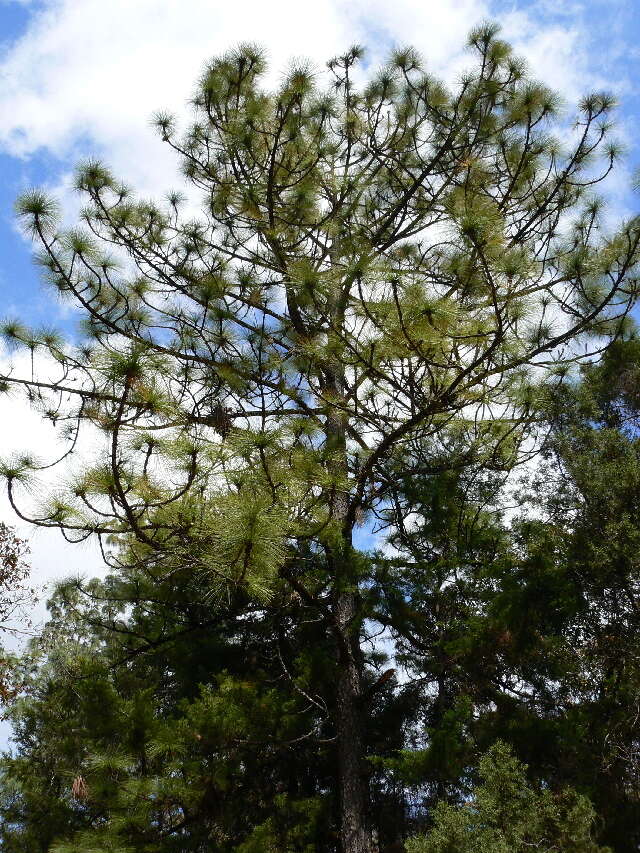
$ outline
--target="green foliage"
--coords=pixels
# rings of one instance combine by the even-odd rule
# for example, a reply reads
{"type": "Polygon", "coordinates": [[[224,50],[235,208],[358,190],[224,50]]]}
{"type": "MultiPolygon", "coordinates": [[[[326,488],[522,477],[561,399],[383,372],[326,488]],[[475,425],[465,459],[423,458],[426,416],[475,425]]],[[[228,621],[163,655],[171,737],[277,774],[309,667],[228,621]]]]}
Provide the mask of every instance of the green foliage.
{"type": "Polygon", "coordinates": [[[311,676],[315,692],[328,675],[318,639],[303,628],[296,638],[284,636],[276,615],[287,610],[283,598],[270,614],[246,611],[246,601],[202,601],[203,590],[187,572],[151,584],[143,571],[126,579],[114,577],[82,587],[73,581],[61,588],[51,602],[52,621],[24,665],[23,698],[11,710],[18,746],[16,755],[4,755],[0,791],[0,835],[4,847],[17,851],[54,851],[132,850],[198,851],[212,846],[221,851],[252,850],[267,840],[277,850],[314,850],[324,845],[331,820],[331,796],[327,794],[327,759],[314,737],[322,737],[324,720],[287,678],[283,683],[281,663],[272,653],[275,643],[295,683],[311,676]],[[236,640],[239,620],[247,622],[241,647],[236,640]],[[131,602],[137,600],[126,620],[118,602],[131,602]]]}
{"type": "MultiPolygon", "coordinates": [[[[617,851],[633,851],[637,845],[640,810],[635,724],[640,684],[637,605],[640,472],[638,468],[638,403],[634,378],[639,356],[635,339],[614,343],[601,360],[584,367],[579,382],[565,382],[543,401],[550,429],[545,462],[538,460],[537,473],[517,497],[520,513],[507,528],[499,517],[501,476],[482,463],[459,474],[428,476],[407,482],[398,498],[393,541],[401,555],[379,563],[377,606],[398,636],[397,650],[420,682],[408,692],[422,727],[417,744],[385,764],[395,777],[420,792],[427,807],[446,796],[453,802],[470,797],[466,774],[476,752],[502,737],[528,763],[530,774],[555,791],[571,785],[589,798],[604,824],[598,837],[617,851]],[[413,520],[410,529],[398,523],[406,516],[413,520]]],[[[419,450],[428,459],[434,458],[428,446],[419,450]]]]}
{"type": "Polygon", "coordinates": [[[51,232],[56,226],[59,215],[59,206],[57,202],[39,189],[31,189],[20,196],[15,205],[17,215],[24,226],[30,233],[36,234],[40,228],[46,233],[51,232]]]}
{"type": "Polygon", "coordinates": [[[481,782],[474,790],[473,799],[456,807],[441,802],[435,810],[432,829],[425,837],[410,839],[407,843],[407,853],[525,853],[533,848],[548,853],[610,853],[609,848],[600,847],[594,842],[592,834],[595,815],[588,800],[568,790],[556,796],[547,789],[538,789],[529,784],[523,766],[514,758],[505,744],[499,742],[481,758],[478,770],[481,782]]]}
{"type": "MultiPolygon", "coordinates": [[[[27,560],[29,549],[27,542],[16,534],[14,529],[0,522],[0,634],[17,634],[16,627],[22,623],[30,626],[29,611],[37,600],[35,590],[27,585],[29,566],[27,560]]],[[[8,703],[14,699],[19,689],[13,677],[16,655],[8,652],[0,645],[0,704],[8,703]]]]}

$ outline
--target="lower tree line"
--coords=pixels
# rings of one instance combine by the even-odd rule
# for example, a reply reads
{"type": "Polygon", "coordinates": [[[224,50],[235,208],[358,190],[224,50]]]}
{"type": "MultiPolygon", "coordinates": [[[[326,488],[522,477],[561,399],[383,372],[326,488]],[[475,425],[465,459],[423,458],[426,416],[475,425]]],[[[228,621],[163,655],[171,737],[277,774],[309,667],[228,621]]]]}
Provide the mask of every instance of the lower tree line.
{"type": "MultiPolygon", "coordinates": [[[[376,549],[361,559],[358,621],[366,677],[362,697],[371,821],[380,850],[420,853],[528,851],[634,851],[640,843],[640,598],[640,343],[634,340],[613,344],[602,361],[583,368],[579,382],[567,382],[545,405],[546,450],[521,478],[506,507],[505,471],[469,460],[448,470],[411,477],[387,504],[376,549]]],[[[239,587],[221,593],[206,574],[138,557],[133,544],[106,579],[60,583],[49,604],[50,620],[23,657],[12,659],[12,701],[5,712],[13,724],[14,743],[0,763],[0,848],[8,853],[86,853],[90,851],[292,853],[339,850],[338,805],[336,801],[335,650],[320,611],[284,583],[261,601],[239,587]]],[[[322,554],[300,542],[292,560],[302,562],[319,595],[327,579],[322,554]]]]}

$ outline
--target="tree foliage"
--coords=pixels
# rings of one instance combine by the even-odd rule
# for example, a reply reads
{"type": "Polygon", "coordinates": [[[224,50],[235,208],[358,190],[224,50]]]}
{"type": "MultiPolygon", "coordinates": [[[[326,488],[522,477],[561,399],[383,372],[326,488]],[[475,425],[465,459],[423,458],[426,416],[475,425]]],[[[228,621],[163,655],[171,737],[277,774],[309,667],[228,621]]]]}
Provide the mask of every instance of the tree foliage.
{"type": "Polygon", "coordinates": [[[587,800],[569,791],[554,796],[548,789],[537,790],[528,783],[524,769],[512,756],[503,743],[499,742],[480,759],[479,774],[482,782],[475,790],[474,798],[460,806],[454,807],[443,802],[438,805],[434,815],[434,827],[427,836],[409,840],[406,853],[525,853],[533,848],[541,851],[565,853],[609,853],[608,849],[596,845],[593,840],[592,831],[595,815],[587,800]]]}
{"type": "MultiPolygon", "coordinates": [[[[528,764],[528,803],[538,814],[540,783],[547,813],[557,814],[552,832],[592,827],[588,796],[598,814],[592,833],[620,853],[636,849],[640,824],[640,795],[636,723],[640,681],[636,593],[639,575],[635,537],[638,527],[637,408],[631,383],[639,358],[636,340],[614,344],[602,361],[584,368],[580,382],[563,388],[547,409],[551,428],[546,465],[522,497],[523,516],[505,525],[497,497],[503,479],[481,469],[411,478],[398,498],[413,521],[412,529],[391,527],[396,555],[376,554],[362,570],[368,592],[362,606],[369,619],[386,628],[393,640],[394,660],[378,647],[366,652],[366,747],[371,767],[371,800],[382,844],[391,845],[443,816],[427,834],[430,844],[467,825],[465,802],[477,795],[476,756],[500,737],[528,764]],[[581,794],[559,796],[570,785],[581,794]],[[527,492],[536,512],[525,511],[527,492]]],[[[213,839],[220,850],[334,850],[338,830],[336,768],[333,756],[335,681],[332,644],[312,607],[284,586],[267,601],[255,601],[239,591],[233,600],[210,597],[207,577],[185,570],[155,575],[143,563],[123,567],[104,582],[64,584],[50,604],[52,620],[20,674],[26,693],[13,710],[18,752],[4,760],[0,802],[1,841],[9,851],[92,848],[207,850],[213,839]],[[158,797],[162,790],[170,802],[163,824],[158,797]]],[[[508,787],[499,799],[505,810],[521,808],[524,783],[508,787]]],[[[298,559],[313,562],[319,578],[326,572],[319,554],[299,552],[298,559]]],[[[522,773],[510,759],[497,772],[522,773]]],[[[515,831],[537,823],[522,820],[506,827],[515,831]]]]}
{"type": "MultiPolygon", "coordinates": [[[[35,590],[27,586],[29,567],[26,559],[29,552],[28,546],[25,540],[17,536],[14,529],[0,522],[0,633],[11,634],[21,633],[24,625],[29,625],[28,612],[35,599],[35,590]]],[[[10,685],[11,677],[11,657],[0,646],[0,701],[5,702],[12,698],[13,690],[10,685]]]]}
{"type": "MultiPolygon", "coordinates": [[[[56,204],[35,190],[18,201],[19,214],[40,245],[39,261],[54,289],[81,309],[86,337],[78,346],[64,345],[55,334],[7,323],[4,335],[14,344],[51,356],[61,376],[49,382],[5,377],[7,384],[25,382],[48,417],[74,432],[87,421],[105,435],[108,459],[79,473],[33,520],[81,535],[134,535],[150,557],[176,553],[227,583],[269,582],[285,559],[285,540],[302,537],[326,546],[361,514],[382,505],[399,472],[387,463],[397,456],[407,477],[406,444],[416,435],[450,439],[446,426],[451,421],[460,447],[506,464],[513,459],[539,384],[532,366],[547,372],[576,351],[579,335],[619,331],[634,292],[638,229],[635,219],[610,236],[600,227],[600,204],[592,194],[598,157],[606,175],[616,157],[608,116],[614,101],[604,94],[584,98],[569,148],[550,132],[556,97],[529,79],[523,66],[490,26],[471,34],[476,63],[453,93],[429,77],[416,53],[401,50],[361,89],[353,83],[360,52],[356,48],[329,63],[334,82],[323,90],[309,68],[294,67],[274,94],[260,86],[266,63],[258,49],[246,45],[210,63],[193,97],[195,122],[181,141],[169,116],[156,117],[161,133],[181,158],[185,175],[203,202],[199,219],[181,214],[181,196],[172,193],[163,207],[138,199],[97,162],[80,167],[76,184],[86,199],[84,230],[56,231],[56,204]],[[246,532],[255,525],[258,549],[271,531],[274,545],[253,555],[246,532]],[[345,514],[334,532],[338,494],[348,496],[345,514]]],[[[4,466],[11,497],[38,462],[26,456],[4,466]]]]}

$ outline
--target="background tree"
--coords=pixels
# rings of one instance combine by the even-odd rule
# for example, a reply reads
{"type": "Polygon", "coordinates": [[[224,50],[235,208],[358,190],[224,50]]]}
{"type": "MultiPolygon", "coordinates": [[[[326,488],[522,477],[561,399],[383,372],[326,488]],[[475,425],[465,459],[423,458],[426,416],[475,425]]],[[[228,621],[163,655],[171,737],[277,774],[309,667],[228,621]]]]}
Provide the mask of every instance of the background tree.
{"type": "Polygon", "coordinates": [[[517,497],[518,514],[506,525],[502,474],[481,468],[411,479],[397,496],[398,508],[390,510],[390,519],[411,518],[411,525],[391,524],[397,556],[377,558],[373,608],[394,639],[397,659],[407,668],[409,677],[402,689],[412,736],[403,749],[382,760],[415,814],[428,812],[437,801],[463,802],[469,797],[468,772],[479,752],[501,737],[528,763],[529,775],[556,790],[572,785],[590,798],[602,820],[601,840],[620,853],[631,853],[640,841],[640,796],[637,741],[638,675],[638,467],[638,341],[634,338],[614,342],[600,361],[583,366],[579,382],[565,383],[546,403],[546,417],[550,428],[542,461],[517,497]]]}
{"type": "MultiPolygon", "coordinates": [[[[0,633],[9,634],[22,634],[24,625],[29,625],[28,612],[35,599],[35,590],[26,586],[29,573],[29,566],[26,559],[29,551],[26,541],[17,536],[14,529],[0,522],[0,633]]],[[[0,701],[5,702],[13,697],[13,690],[10,684],[11,680],[12,656],[7,654],[0,646],[0,701]]]]}
{"type": "Polygon", "coordinates": [[[636,339],[614,343],[601,361],[584,367],[580,384],[566,387],[555,404],[552,457],[557,473],[544,487],[543,475],[533,483],[536,494],[535,506],[546,522],[537,534],[544,572],[555,584],[551,608],[563,619],[545,642],[563,675],[556,687],[547,686],[547,698],[552,700],[558,716],[540,737],[547,747],[538,753],[538,762],[555,765],[548,753],[553,743],[562,744],[563,759],[554,770],[557,780],[570,780],[589,795],[607,823],[604,839],[618,851],[632,850],[640,841],[640,781],[638,761],[637,711],[640,694],[637,641],[639,624],[638,597],[640,573],[638,562],[639,501],[638,376],[640,350],[636,339]]]}
{"type": "Polygon", "coordinates": [[[474,457],[505,467],[517,461],[520,443],[528,436],[543,378],[565,372],[567,362],[586,354],[586,336],[619,333],[635,294],[634,268],[640,236],[637,219],[605,235],[591,188],[612,168],[618,149],[609,141],[611,97],[585,97],[568,144],[549,132],[557,99],[530,78],[491,25],[471,33],[474,66],[451,93],[425,73],[416,53],[399,50],[369,83],[356,87],[358,48],[328,63],[334,80],[323,90],[308,67],[294,66],[274,94],[260,86],[266,63],[258,49],[246,45],[209,64],[194,95],[195,123],[181,142],[168,115],[156,118],[161,134],[181,157],[186,178],[200,195],[203,210],[196,220],[181,212],[181,195],[172,193],[164,206],[138,200],[103,167],[92,162],[79,170],[78,187],[87,197],[83,229],[57,232],[55,204],[38,191],[23,196],[17,209],[40,245],[39,259],[52,286],[82,309],[86,341],[67,346],[53,333],[6,324],[9,340],[49,355],[60,369],[57,378],[4,376],[7,387],[23,384],[51,419],[69,430],[71,452],[83,424],[104,433],[105,451],[95,466],[85,466],[47,505],[29,512],[18,503],[19,487],[40,464],[27,456],[3,466],[10,498],[19,515],[72,536],[127,540],[126,562],[159,577],[187,571],[208,576],[212,593],[242,588],[252,600],[268,600],[284,587],[315,613],[335,651],[335,688],[330,711],[338,755],[342,850],[369,853],[375,848],[369,817],[364,735],[368,712],[363,645],[367,562],[353,546],[353,527],[372,513],[385,513],[396,485],[438,463],[453,438],[459,451],[449,466],[474,457]],[[407,466],[408,450],[418,442],[441,448],[434,459],[407,466]],[[322,563],[294,559],[301,544],[322,563]]]}
{"type": "Polygon", "coordinates": [[[284,638],[284,624],[301,605],[274,600],[267,616],[239,594],[230,601],[201,601],[207,590],[187,571],[157,582],[143,572],[82,586],[70,581],[50,601],[51,619],[45,632],[22,664],[22,697],[11,709],[17,749],[14,755],[5,755],[0,774],[0,835],[3,849],[14,851],[157,850],[175,851],[328,850],[335,846],[335,780],[330,726],[320,697],[304,688],[325,690],[331,676],[316,622],[301,625],[293,636],[284,638]]]}
{"type": "Polygon", "coordinates": [[[595,815],[588,801],[571,791],[554,796],[548,789],[537,790],[529,785],[524,769],[510,754],[503,743],[498,742],[480,761],[479,774],[482,782],[477,786],[473,800],[456,808],[441,802],[435,812],[434,827],[427,836],[410,840],[407,845],[408,853],[522,853],[532,848],[563,853],[609,853],[608,848],[599,847],[593,840],[592,831],[595,815]]]}

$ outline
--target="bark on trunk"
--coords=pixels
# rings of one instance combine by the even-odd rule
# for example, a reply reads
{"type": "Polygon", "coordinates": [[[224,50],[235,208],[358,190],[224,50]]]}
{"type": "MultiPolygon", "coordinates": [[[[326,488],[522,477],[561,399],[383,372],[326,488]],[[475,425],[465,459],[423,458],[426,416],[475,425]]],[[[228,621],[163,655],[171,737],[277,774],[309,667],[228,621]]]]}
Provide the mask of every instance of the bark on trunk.
{"type": "MultiPolygon", "coordinates": [[[[342,542],[332,548],[331,558],[334,581],[333,609],[337,644],[336,720],[338,757],[340,818],[340,833],[342,853],[377,853],[377,846],[374,842],[368,823],[368,786],[365,773],[362,728],[360,647],[358,627],[355,622],[357,615],[357,580],[354,576],[351,555],[351,534],[343,528],[342,542]]],[[[346,482],[347,470],[346,426],[344,414],[335,410],[327,415],[327,442],[333,454],[331,471],[346,482]]],[[[349,493],[338,490],[333,494],[331,511],[333,519],[342,527],[347,515],[349,500],[349,493]]],[[[334,377],[332,391],[339,391],[342,383],[334,377]]]]}
{"type": "MultiPolygon", "coordinates": [[[[343,404],[327,408],[326,427],[326,442],[329,453],[329,470],[336,478],[330,509],[333,521],[341,532],[341,541],[330,548],[329,559],[333,564],[333,613],[337,647],[336,721],[338,755],[341,853],[377,853],[368,818],[368,784],[365,772],[362,727],[361,686],[361,655],[357,617],[357,580],[353,568],[351,531],[347,525],[350,496],[347,484],[349,474],[347,436],[349,408],[345,399],[345,360],[342,353],[335,353],[324,374],[324,391],[343,404]]],[[[333,329],[344,329],[347,302],[341,285],[328,299],[327,310],[333,329]]],[[[331,263],[339,270],[341,257],[340,240],[336,239],[332,243],[330,254],[331,263]]]]}
{"type": "Polygon", "coordinates": [[[344,639],[339,652],[338,667],[336,714],[341,820],[341,843],[343,853],[376,853],[368,823],[368,787],[365,776],[364,753],[362,738],[361,687],[360,669],[358,663],[359,652],[352,637],[349,636],[349,626],[355,613],[355,603],[353,593],[342,593],[336,598],[336,614],[339,624],[345,628],[344,639]]]}

